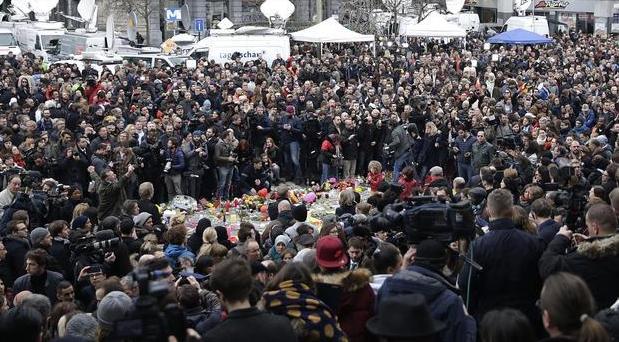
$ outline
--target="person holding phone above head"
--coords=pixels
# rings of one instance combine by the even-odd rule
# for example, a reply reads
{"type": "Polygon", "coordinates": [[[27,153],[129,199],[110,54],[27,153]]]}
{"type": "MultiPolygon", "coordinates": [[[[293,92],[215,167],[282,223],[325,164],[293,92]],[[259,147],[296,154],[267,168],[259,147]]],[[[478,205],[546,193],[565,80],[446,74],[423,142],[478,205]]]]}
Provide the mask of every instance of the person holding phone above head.
{"type": "Polygon", "coordinates": [[[594,204],[586,213],[585,220],[588,236],[574,232],[566,226],[562,227],[546,249],[539,262],[540,274],[544,279],[557,272],[566,271],[580,276],[588,285],[599,308],[606,308],[613,304],[619,296],[619,289],[617,285],[619,281],[619,255],[617,251],[619,247],[619,234],[617,234],[617,218],[611,206],[604,204],[594,204]]]}

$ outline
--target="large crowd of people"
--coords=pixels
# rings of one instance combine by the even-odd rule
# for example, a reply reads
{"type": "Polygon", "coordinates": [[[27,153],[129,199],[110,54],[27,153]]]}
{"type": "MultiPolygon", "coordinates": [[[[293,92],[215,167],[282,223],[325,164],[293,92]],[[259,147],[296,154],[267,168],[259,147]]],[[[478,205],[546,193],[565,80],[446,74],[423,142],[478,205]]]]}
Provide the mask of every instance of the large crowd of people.
{"type": "Polygon", "coordinates": [[[484,342],[575,341],[602,342],[619,340],[619,188],[619,48],[613,39],[572,32],[554,37],[555,44],[528,46],[487,46],[483,37],[473,34],[461,41],[417,40],[378,46],[376,54],[365,44],[333,45],[318,54],[315,45],[292,45],[291,58],[242,62],[238,59],[222,65],[203,59],[194,68],[126,63],[96,71],[91,65],[49,64],[30,54],[0,56],[0,308],[0,338],[9,341],[77,341],[174,340],[235,341],[480,341],[484,342]],[[186,194],[205,205],[259,192],[267,195],[269,221],[263,228],[244,221],[233,237],[225,226],[202,217],[194,230],[187,227],[185,214],[164,218],[157,205],[186,194]],[[413,240],[395,214],[427,202],[443,205],[468,201],[474,220],[473,234],[456,242],[428,234],[413,240]],[[354,187],[341,187],[336,214],[323,217],[321,227],[307,222],[309,203],[294,204],[291,191],[301,186],[319,192],[324,183],[356,184],[366,183],[371,193],[364,201],[354,187]]]}

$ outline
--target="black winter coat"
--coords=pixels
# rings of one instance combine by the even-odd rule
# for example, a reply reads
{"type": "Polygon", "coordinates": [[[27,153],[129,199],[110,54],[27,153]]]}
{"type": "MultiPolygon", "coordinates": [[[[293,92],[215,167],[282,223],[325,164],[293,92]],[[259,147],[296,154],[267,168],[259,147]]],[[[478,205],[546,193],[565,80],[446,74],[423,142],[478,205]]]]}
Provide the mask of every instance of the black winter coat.
{"type": "Polygon", "coordinates": [[[5,247],[7,252],[6,256],[6,260],[10,273],[9,277],[9,281],[5,284],[7,287],[11,287],[16,279],[26,273],[25,268],[25,256],[30,248],[30,243],[24,239],[20,239],[9,236],[3,239],[3,243],[5,247]]]}
{"type": "Polygon", "coordinates": [[[256,308],[252,308],[237,310],[230,313],[227,319],[208,332],[204,337],[204,341],[209,342],[227,342],[229,341],[242,342],[267,341],[272,342],[292,342],[297,341],[296,336],[292,329],[290,322],[286,317],[272,314],[260,311],[256,308]]]}
{"type": "Polygon", "coordinates": [[[545,278],[556,272],[564,271],[578,275],[584,279],[596,301],[598,309],[607,308],[615,302],[619,296],[619,253],[619,233],[606,237],[592,238],[582,243],[575,249],[570,250],[571,241],[563,235],[556,235],[543,254],[539,262],[540,275],[545,278]]]}
{"type": "Polygon", "coordinates": [[[544,250],[545,245],[542,239],[538,237],[517,229],[511,219],[496,219],[489,223],[490,232],[473,241],[469,249],[468,256],[483,267],[482,271],[473,270],[469,264],[465,264],[458,279],[459,287],[466,296],[468,292],[469,302],[469,310],[479,321],[487,311],[503,307],[511,307],[521,311],[533,322],[540,322],[539,310],[535,305],[541,289],[542,283],[537,270],[537,263],[544,250]]]}

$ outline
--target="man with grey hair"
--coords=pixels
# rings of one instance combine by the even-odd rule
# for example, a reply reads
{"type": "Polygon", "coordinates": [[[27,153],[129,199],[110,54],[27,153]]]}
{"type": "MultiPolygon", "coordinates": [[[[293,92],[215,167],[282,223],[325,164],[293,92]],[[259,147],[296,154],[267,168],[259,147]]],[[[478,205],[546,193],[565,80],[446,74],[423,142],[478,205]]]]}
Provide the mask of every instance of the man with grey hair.
{"type": "Polygon", "coordinates": [[[22,300],[20,305],[30,307],[36,310],[40,313],[43,318],[43,322],[47,321],[51,311],[52,306],[49,298],[44,295],[40,294],[32,293],[22,300]]]}
{"type": "Polygon", "coordinates": [[[70,318],[66,325],[65,336],[77,337],[89,341],[96,341],[96,336],[98,324],[97,320],[90,314],[84,313],[79,313],[70,318]]]}
{"type": "Polygon", "coordinates": [[[545,246],[543,239],[516,228],[512,220],[513,208],[513,196],[508,190],[498,189],[491,192],[487,200],[487,208],[490,218],[488,233],[478,238],[472,242],[468,252],[468,257],[480,265],[482,269],[474,268],[467,262],[461,272],[458,281],[462,293],[467,295],[468,309],[479,321],[486,312],[502,307],[508,307],[520,310],[525,314],[536,328],[542,329],[540,315],[535,303],[539,295],[542,285],[538,272],[537,264],[545,246]]]}

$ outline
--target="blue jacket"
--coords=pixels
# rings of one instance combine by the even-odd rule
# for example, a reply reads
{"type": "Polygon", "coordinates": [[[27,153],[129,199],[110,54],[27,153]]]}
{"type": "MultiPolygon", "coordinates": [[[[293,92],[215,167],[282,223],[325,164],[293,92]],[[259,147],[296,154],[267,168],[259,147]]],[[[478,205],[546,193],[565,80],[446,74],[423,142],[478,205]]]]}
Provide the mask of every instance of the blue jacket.
{"type": "Polygon", "coordinates": [[[472,160],[472,152],[474,143],[478,140],[471,134],[468,135],[470,136],[466,139],[461,138],[460,136],[456,137],[454,142],[455,146],[459,149],[459,151],[456,156],[457,156],[457,162],[460,163],[471,164],[472,160]],[[471,154],[468,159],[464,157],[467,152],[471,154]]]}
{"type": "Polygon", "coordinates": [[[559,230],[560,228],[560,224],[552,219],[548,219],[540,224],[538,227],[538,232],[539,236],[543,239],[547,246],[550,243],[559,230]]]}
{"type": "Polygon", "coordinates": [[[597,122],[597,117],[596,113],[592,110],[590,109],[586,116],[585,121],[583,124],[584,127],[585,125],[588,129],[592,129],[595,125],[597,122]]]}
{"type": "Polygon", "coordinates": [[[178,258],[183,257],[191,259],[193,261],[195,261],[195,254],[189,250],[186,246],[169,244],[164,251],[165,256],[171,264],[172,268],[176,268],[178,265],[178,258]]]}
{"type": "Polygon", "coordinates": [[[185,157],[183,152],[181,148],[180,147],[175,149],[175,151],[173,155],[171,154],[171,150],[169,149],[166,150],[166,159],[172,160],[171,161],[171,168],[169,172],[169,173],[173,175],[182,173],[185,169],[185,157]]]}
{"type": "Polygon", "coordinates": [[[471,268],[469,264],[465,264],[458,278],[459,287],[466,296],[468,310],[479,320],[490,310],[506,307],[517,309],[523,312],[533,324],[541,319],[539,310],[535,305],[542,287],[537,264],[545,248],[545,244],[541,238],[516,228],[511,219],[497,219],[489,222],[489,232],[473,241],[468,252],[468,257],[482,266],[484,270],[480,271],[471,268]]]}
{"type": "Polygon", "coordinates": [[[302,123],[298,117],[294,116],[290,117],[285,115],[280,118],[279,124],[281,144],[284,145],[293,142],[300,142],[302,139],[303,127],[302,123]],[[282,127],[286,124],[290,124],[291,126],[290,130],[287,130],[282,127]]]}
{"type": "Polygon", "coordinates": [[[439,334],[442,342],[467,342],[476,340],[476,327],[475,320],[465,312],[462,298],[457,294],[458,290],[442,275],[427,268],[415,264],[385,280],[378,293],[377,304],[382,300],[391,296],[417,293],[424,296],[430,308],[431,312],[433,318],[446,324],[446,329],[439,334]]]}

